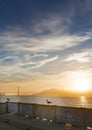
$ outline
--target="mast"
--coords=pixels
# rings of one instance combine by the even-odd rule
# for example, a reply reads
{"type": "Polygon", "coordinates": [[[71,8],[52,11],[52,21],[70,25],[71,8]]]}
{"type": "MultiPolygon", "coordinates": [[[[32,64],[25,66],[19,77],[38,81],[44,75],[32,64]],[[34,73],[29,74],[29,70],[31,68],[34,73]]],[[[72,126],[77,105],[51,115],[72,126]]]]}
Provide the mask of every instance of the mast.
{"type": "Polygon", "coordinates": [[[18,89],[17,92],[18,97],[20,95],[20,91],[19,88],[20,90],[19,85],[17,89],[18,89]]]}

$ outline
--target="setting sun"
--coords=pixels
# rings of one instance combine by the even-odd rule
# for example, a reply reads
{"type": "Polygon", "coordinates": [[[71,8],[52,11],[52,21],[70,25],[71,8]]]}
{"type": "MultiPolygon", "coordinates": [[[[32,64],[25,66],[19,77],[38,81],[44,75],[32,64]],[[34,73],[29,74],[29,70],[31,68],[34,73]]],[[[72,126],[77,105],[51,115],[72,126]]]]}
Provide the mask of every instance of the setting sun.
{"type": "Polygon", "coordinates": [[[76,79],[74,83],[74,90],[77,91],[81,92],[85,92],[89,90],[89,84],[87,80],[88,79],[76,79]]]}

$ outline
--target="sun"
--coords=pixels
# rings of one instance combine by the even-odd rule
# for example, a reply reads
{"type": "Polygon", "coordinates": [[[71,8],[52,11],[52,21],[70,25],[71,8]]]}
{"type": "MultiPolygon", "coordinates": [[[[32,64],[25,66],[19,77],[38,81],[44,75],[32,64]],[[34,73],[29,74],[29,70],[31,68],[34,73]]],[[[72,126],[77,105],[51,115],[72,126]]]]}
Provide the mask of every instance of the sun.
{"type": "Polygon", "coordinates": [[[87,80],[88,79],[76,79],[74,82],[74,88],[73,86],[74,91],[83,92],[85,92],[89,90],[89,84],[87,80]]]}

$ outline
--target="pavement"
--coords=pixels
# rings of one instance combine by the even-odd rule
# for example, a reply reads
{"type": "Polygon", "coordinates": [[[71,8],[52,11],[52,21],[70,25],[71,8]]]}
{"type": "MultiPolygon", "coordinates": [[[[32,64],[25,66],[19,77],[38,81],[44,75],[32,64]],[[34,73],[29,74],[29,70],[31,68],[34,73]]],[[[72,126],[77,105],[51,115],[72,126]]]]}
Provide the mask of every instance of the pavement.
{"type": "Polygon", "coordinates": [[[23,116],[12,114],[0,114],[0,123],[3,124],[3,125],[0,125],[0,130],[6,130],[6,126],[7,128],[7,130],[82,130],[86,130],[86,128],[82,127],[71,127],[71,129],[66,128],[66,129],[65,128],[65,124],[62,124],[48,121],[44,121],[39,119],[31,118],[23,116]],[[5,127],[4,125],[5,124],[5,127]]]}
{"type": "Polygon", "coordinates": [[[0,130],[21,130],[17,128],[15,128],[15,127],[10,125],[3,122],[0,122],[0,130]]]}

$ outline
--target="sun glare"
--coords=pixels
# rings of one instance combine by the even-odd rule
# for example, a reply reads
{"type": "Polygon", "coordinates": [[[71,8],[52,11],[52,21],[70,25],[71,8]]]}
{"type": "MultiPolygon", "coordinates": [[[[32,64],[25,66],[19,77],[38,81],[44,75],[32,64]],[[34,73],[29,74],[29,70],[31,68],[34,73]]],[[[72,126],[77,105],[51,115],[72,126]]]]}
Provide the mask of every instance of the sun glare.
{"type": "Polygon", "coordinates": [[[74,83],[74,88],[72,88],[76,91],[81,92],[85,92],[89,90],[89,84],[87,80],[88,79],[76,79],[74,83]]]}

